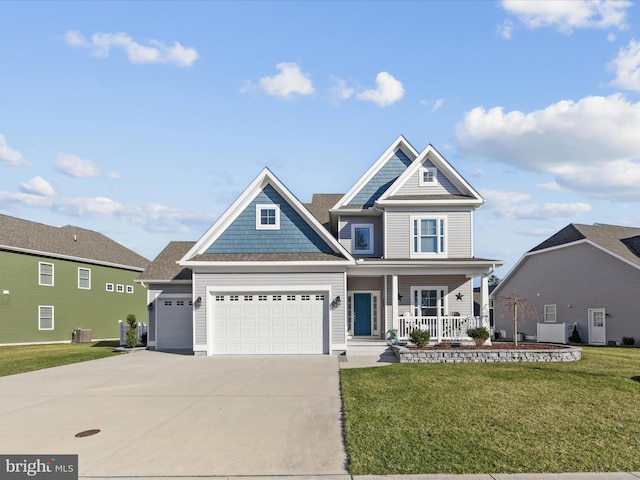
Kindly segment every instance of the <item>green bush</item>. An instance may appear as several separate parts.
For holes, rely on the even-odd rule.
[[[476,339],[477,338],[479,339],[486,340],[490,337],[490,333],[488,329],[485,327],[475,327],[473,328],[469,328],[467,331],[467,335],[472,338]]]
[[[582,343],[582,341],[576,325],[574,325],[572,334],[571,335],[568,340],[572,343]]]
[[[410,333],[409,338],[417,347],[423,347],[429,344],[430,336],[430,332],[416,328]]]
[[[136,316],[133,314],[129,314],[127,317],[127,323],[128,325],[126,333],[125,341],[127,348],[133,348],[137,346],[138,342],[138,337]]]
[[[622,339],[622,344],[625,345],[630,346],[635,344],[635,340],[634,337],[629,337],[623,336]]]

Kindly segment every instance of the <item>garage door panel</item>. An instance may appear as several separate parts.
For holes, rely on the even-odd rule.
[[[161,297],[158,302],[158,317],[157,348],[161,350],[188,350],[193,348],[193,333],[192,310],[192,303],[190,297],[180,298],[163,298]]]
[[[324,330],[326,318],[324,295],[313,293],[298,293],[280,292],[264,294],[248,294],[241,292],[225,295],[215,294],[210,298],[213,302],[213,349],[215,353],[275,354],[324,353]],[[237,304],[232,298],[238,298]]]

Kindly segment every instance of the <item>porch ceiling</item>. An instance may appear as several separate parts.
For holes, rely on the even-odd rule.
[[[357,259],[356,265],[347,267],[347,273],[351,276],[396,275],[465,275],[467,279],[491,273],[497,267],[503,265],[502,261],[486,259],[471,258],[463,259],[390,259],[366,259]]]

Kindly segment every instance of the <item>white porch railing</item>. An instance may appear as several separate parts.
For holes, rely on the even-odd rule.
[[[488,331],[490,327],[488,316],[482,316],[476,317],[472,316],[464,317],[456,316],[424,317],[400,316],[398,323],[398,339],[403,340],[408,339],[411,332],[417,328],[423,330],[429,331],[431,339],[438,341],[446,340],[449,341],[466,340],[470,339],[467,334],[467,329],[484,326]]]

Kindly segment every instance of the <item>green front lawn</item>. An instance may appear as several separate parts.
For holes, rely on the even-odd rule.
[[[104,341],[100,342],[77,344],[56,344],[13,346],[6,346],[0,347],[0,376],[4,376],[74,363],[97,359],[118,354],[112,350],[119,345],[119,341]]]
[[[340,371],[344,410],[346,440],[351,474],[490,473],[616,471],[640,471],[640,349],[584,347],[582,361],[563,363],[474,364],[402,364],[364,369],[344,369]]]

